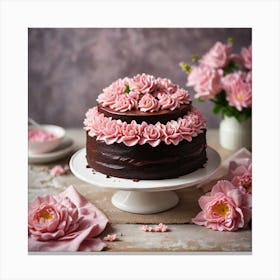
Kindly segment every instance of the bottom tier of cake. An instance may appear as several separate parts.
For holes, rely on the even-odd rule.
[[[191,142],[184,140],[177,145],[168,145],[162,143],[156,147],[153,147],[148,144],[140,145],[129,147],[122,143],[116,143],[108,145],[102,141],[97,141],[96,137],[92,137],[87,134],[86,155],[88,166],[101,173],[111,176],[130,179],[151,180],[174,178],[190,173],[202,167],[207,162],[206,147],[206,130],[205,130],[197,136],[193,138]]]

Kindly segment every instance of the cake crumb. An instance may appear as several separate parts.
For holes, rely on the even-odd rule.
[[[137,179],[133,179],[133,182],[139,182],[141,180]]]
[[[148,232],[152,232],[153,230],[153,228],[152,227],[147,225],[143,225],[141,228],[142,231]]]
[[[110,178],[112,176],[106,175],[106,178]]]
[[[117,235],[115,234],[106,234],[108,235],[104,237],[103,240],[106,241],[112,242],[117,240]]]

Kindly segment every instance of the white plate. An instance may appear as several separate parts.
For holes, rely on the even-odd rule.
[[[93,173],[91,168],[86,168],[87,164],[86,157],[86,149],[84,148],[78,151],[71,157],[69,165],[72,172],[76,177],[86,182],[96,186],[121,190],[130,191],[160,191],[173,190],[190,186],[200,183],[209,178],[216,170],[220,165],[221,159],[218,153],[212,148],[208,147],[207,150],[207,154],[208,160],[204,168],[201,168],[189,174],[176,178],[172,179],[154,180],[141,180],[136,182],[131,179],[124,179],[115,177],[111,177],[107,178],[104,174],[97,172]]]
[[[34,154],[30,152],[28,152],[28,162],[31,163],[47,163],[52,162],[67,156],[73,150],[74,146],[74,142],[71,138],[67,137],[65,137],[60,145],[54,150],[52,152],[39,154]]]

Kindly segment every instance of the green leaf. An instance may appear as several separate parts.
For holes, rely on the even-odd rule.
[[[195,54],[191,55],[191,60],[196,63],[197,63],[199,59],[199,55],[198,54]]]
[[[184,62],[179,63],[180,66],[183,71],[187,74],[189,74],[191,70],[191,65],[188,64]]]
[[[232,37],[228,37],[227,39],[227,43],[230,45],[233,45],[234,43],[234,41]]]
[[[129,94],[130,92],[130,88],[127,84],[125,91],[123,92]]]

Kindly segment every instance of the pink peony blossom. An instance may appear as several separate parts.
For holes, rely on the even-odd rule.
[[[58,165],[54,166],[50,171],[50,174],[55,177],[56,176],[60,176],[65,174],[65,172],[64,168],[60,165]]]
[[[107,241],[112,242],[117,240],[117,235],[115,234],[109,234],[102,239],[105,241]]]
[[[172,93],[172,97],[178,101],[180,105],[181,104],[189,104],[191,101],[190,95],[189,95],[188,91],[182,89],[178,89],[173,95]]]
[[[249,48],[242,48],[241,53],[241,57],[242,63],[244,66],[246,68],[250,70],[252,69],[252,46],[247,47]]]
[[[179,101],[175,98],[177,97],[173,97],[173,95],[166,94],[163,94],[159,95],[159,105],[160,105],[162,110],[170,110],[172,111],[179,107]]]
[[[155,90],[156,86],[156,81],[154,76],[145,74],[143,73],[144,74],[139,74],[133,77],[131,86],[131,90],[137,92],[145,94],[146,93],[151,93]]]
[[[251,107],[252,103],[252,87],[250,83],[244,82],[242,80],[238,80],[235,84],[236,85],[232,86],[231,91],[228,93],[226,98],[229,103],[230,106],[235,107],[238,111],[242,111],[243,108],[246,108]]]
[[[105,228],[108,221],[104,214],[77,192],[74,187],[70,186],[62,193],[56,196],[49,195],[42,197],[37,197],[30,205],[28,212],[28,243],[29,251],[101,251],[106,245],[98,238],[92,238],[99,235]]]
[[[139,129],[139,125],[134,121],[133,121],[129,124],[125,123],[127,122],[122,123],[121,132],[122,130],[122,137],[121,137],[119,142],[121,142],[125,144],[127,146],[132,146],[136,145],[139,141],[140,140]]]
[[[200,98],[204,100],[211,99],[215,98],[215,97],[221,90],[222,89],[221,84],[221,79],[223,74],[223,70],[217,70],[205,65],[201,65],[193,67],[192,68],[188,78],[187,86],[193,86],[196,92],[195,98]]]
[[[220,43],[222,42],[216,42],[214,46],[203,56],[200,62],[200,63],[208,66],[215,69],[222,68],[228,64],[231,53],[231,49],[232,49],[231,45]]]
[[[154,97],[150,94],[145,94],[140,100],[138,104],[138,108],[140,108],[140,111],[147,112],[155,112],[159,111],[160,107],[159,103],[155,97]]]
[[[248,79],[248,74],[245,72],[240,71],[236,71],[236,72],[231,73],[223,77],[222,78],[221,80],[222,88],[228,93],[232,92],[233,88],[235,87],[237,82],[242,81],[247,81]]]
[[[113,104],[109,106],[110,108],[116,110],[114,111],[123,112],[130,111],[137,108],[137,101],[128,94],[123,94],[119,95]]]
[[[211,192],[201,196],[198,202],[202,210],[196,217],[191,220],[198,225],[202,225],[214,230],[223,231],[234,231],[240,228],[245,228],[251,218],[251,196],[232,185],[232,183],[226,180],[220,180],[213,187]]]
[[[227,177],[231,182],[234,186],[246,192],[251,194],[252,192],[252,163],[250,159],[242,159],[244,160],[238,162],[232,161],[230,162],[229,167],[229,171]]]

